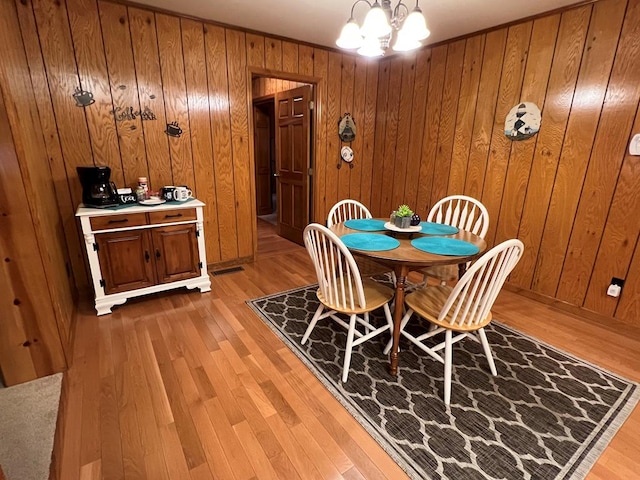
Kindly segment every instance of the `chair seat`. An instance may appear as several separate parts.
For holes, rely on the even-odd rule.
[[[382,306],[390,301],[394,295],[394,291],[390,288],[380,283],[367,278],[362,279],[366,305],[364,308],[357,307],[353,309],[347,309],[331,304],[322,294],[321,290],[318,289],[317,294],[319,301],[328,308],[344,314],[358,314],[372,311]]]
[[[467,326],[455,325],[451,325],[451,315],[455,312],[455,308],[451,309],[443,321],[438,320],[439,315],[443,308],[453,289],[451,286],[432,286],[420,289],[409,294],[405,297],[405,301],[408,307],[435,325],[459,332],[475,331],[487,325],[492,320],[492,315],[490,311],[484,319],[477,324]]]

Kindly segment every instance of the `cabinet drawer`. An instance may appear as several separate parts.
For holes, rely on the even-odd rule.
[[[146,225],[147,223],[146,213],[133,213],[131,214],[127,214],[103,216],[93,217],[90,219],[92,230],[101,230],[130,227]]]
[[[173,210],[166,210],[148,213],[149,217],[149,224],[161,224],[175,222],[191,221],[196,220],[196,209],[175,209]]]

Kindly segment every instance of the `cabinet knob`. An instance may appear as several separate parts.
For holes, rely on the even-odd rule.
[[[161,256],[160,250],[158,249],[156,249],[155,254],[156,258],[158,258],[158,260]]]
[[[144,257],[145,255],[145,261],[148,263],[150,260],[150,255],[148,251],[145,251]]]

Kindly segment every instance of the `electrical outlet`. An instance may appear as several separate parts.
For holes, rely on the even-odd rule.
[[[619,297],[621,292],[621,290],[624,284],[624,280],[619,278],[613,277],[609,286],[607,290],[607,295],[613,297]]]

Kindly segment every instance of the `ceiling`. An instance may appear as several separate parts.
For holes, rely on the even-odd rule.
[[[348,19],[353,2],[349,0],[232,0],[228,1],[214,0],[136,0],[140,3],[179,13],[302,41],[334,48],[341,29]],[[432,33],[424,44],[431,44],[513,21],[576,3],[579,0],[543,0],[529,1],[481,0],[419,0],[419,4],[427,19],[427,24]],[[369,8],[362,2],[355,7],[354,15],[360,23]],[[411,10],[415,4],[412,0],[404,0]],[[392,1],[392,8],[398,2]]]

